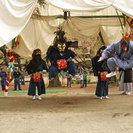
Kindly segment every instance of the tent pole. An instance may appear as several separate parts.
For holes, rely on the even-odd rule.
[[[119,19],[121,26],[123,33],[124,31],[124,29],[120,18],[118,13],[117,9],[115,9]]]

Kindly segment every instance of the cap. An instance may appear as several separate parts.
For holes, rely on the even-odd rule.
[[[15,70],[18,70],[17,66],[16,68],[15,66]]]

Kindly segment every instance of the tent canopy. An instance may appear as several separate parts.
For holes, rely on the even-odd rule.
[[[27,23],[31,16],[37,2],[37,0],[0,0],[0,31],[0,47],[12,40],[15,37],[21,32]]]
[[[61,0],[47,0],[47,2],[45,8],[39,7],[37,4],[40,10],[41,14],[40,18],[34,15],[33,14],[27,25],[26,24],[27,20],[24,24],[24,20],[23,23],[23,27],[18,31],[17,27],[19,26],[17,25],[9,32],[11,33],[15,27],[17,32],[16,32],[12,37],[11,35],[9,40],[11,40],[15,34],[16,35],[20,33],[20,38],[19,39],[20,45],[13,50],[21,56],[27,58],[31,57],[32,52],[35,48],[39,48],[43,51],[42,52],[43,57],[46,53],[47,49],[53,42],[55,36],[54,32],[57,30],[59,25],[63,27],[63,29],[66,33],[67,38],[73,40],[77,40],[79,41],[87,39],[89,37],[97,37],[98,33],[101,32],[105,42],[107,45],[115,41],[118,41],[121,37],[121,25],[119,20],[115,9],[119,9],[119,15],[121,15],[121,21],[124,26],[122,13],[127,14],[125,15],[131,16],[133,13],[133,2],[130,0],[119,0],[121,1],[115,0],[72,0],[74,1],[68,0],[67,1]],[[30,5],[28,7],[33,10],[34,5],[37,1],[35,0],[24,0],[27,6],[28,1],[29,1]],[[63,16],[63,11],[71,11],[69,16],[66,20],[59,16]],[[110,17],[100,17],[95,18],[87,17],[90,16],[101,16],[99,15],[105,16],[105,15]],[[22,2],[22,0],[18,0],[14,0],[13,4],[17,3],[20,7],[20,3],[18,3],[18,1]],[[25,27],[21,33],[20,32],[20,30],[24,27],[25,25]],[[74,17],[77,16],[84,16],[84,18],[82,17]],[[11,44],[7,45],[11,47]],[[30,13],[29,17],[31,15],[31,11]],[[8,24],[12,27],[9,23]]]
[[[133,1],[131,0],[66,0],[68,1],[62,0],[46,0],[54,6],[64,10],[65,11],[83,11],[81,12],[85,11],[94,12],[105,9],[112,6],[113,7],[118,10],[127,15],[128,16],[133,17]]]

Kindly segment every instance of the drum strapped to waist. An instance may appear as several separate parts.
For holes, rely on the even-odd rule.
[[[61,59],[57,60],[57,63],[58,69],[66,69],[67,67],[67,61],[64,59]]]
[[[35,72],[37,73],[33,73],[32,78],[33,76],[33,82],[37,83],[41,81],[41,76],[42,72]]]
[[[108,73],[109,72],[100,72],[101,81],[107,81],[108,79],[106,76]]]

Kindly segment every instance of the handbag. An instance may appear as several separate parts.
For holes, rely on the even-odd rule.
[[[37,72],[33,74],[33,82],[38,83],[36,82],[40,82],[41,78],[41,74],[38,72]]]
[[[101,81],[107,81],[109,79],[105,76],[109,73],[107,72],[102,72],[100,73]]]
[[[67,67],[67,63],[65,59],[60,59],[58,60],[57,61],[58,69],[66,69]]]

